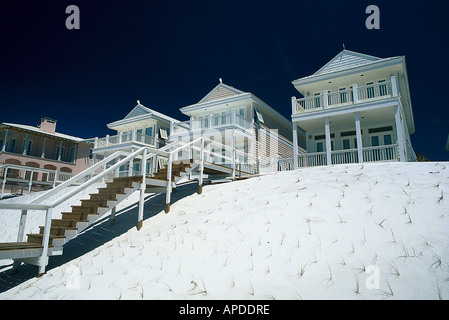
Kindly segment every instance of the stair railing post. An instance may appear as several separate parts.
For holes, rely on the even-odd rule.
[[[168,157],[167,170],[167,181],[166,200],[166,204],[165,211],[167,214],[170,210],[171,193],[172,189],[171,181],[172,179],[172,154],[170,153]]]
[[[3,198],[5,186],[7,178],[8,168],[7,166],[4,171],[3,181],[2,186],[1,192],[0,199]]]
[[[48,260],[48,251],[50,239],[50,234],[52,215],[53,209],[52,207],[48,207],[46,211],[46,214],[44,230],[42,243],[43,249],[41,257],[39,262],[39,266],[38,277],[44,275],[46,266],[47,266]]]
[[[28,194],[30,194],[31,193],[32,185],[33,178],[34,172],[32,169],[31,171],[29,183],[28,190]]]
[[[139,202],[138,217],[138,221],[137,230],[141,229],[143,225],[143,219],[144,203],[144,199],[146,187],[146,169],[147,153],[147,149],[144,149],[141,162],[141,167],[142,181],[140,187],[140,197]]]
[[[26,220],[27,218],[27,210],[22,210],[19,224],[19,228],[18,233],[17,242],[23,242],[24,238]]]
[[[202,194],[203,180],[204,162],[204,139],[202,136],[201,140],[201,144],[200,159],[200,166],[199,181],[198,194]]]

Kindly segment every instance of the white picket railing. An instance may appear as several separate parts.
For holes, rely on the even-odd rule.
[[[363,162],[392,161],[399,161],[398,148],[397,143],[396,144],[390,145],[371,147],[366,147],[362,148]],[[328,165],[326,152],[318,152],[314,153],[298,154],[298,167],[307,167]],[[357,163],[359,162],[358,151],[357,149],[349,149],[345,150],[337,150],[331,151],[331,164],[344,164]]]
[[[128,142],[136,142],[151,146],[155,146],[156,141],[155,137],[136,132],[135,133],[131,132],[124,132],[116,135],[111,135],[113,136],[107,135],[106,137],[89,139],[85,140],[86,141],[94,143],[94,148],[98,148],[117,145]]]
[[[28,193],[31,192],[32,185],[36,185],[36,184],[53,187],[69,179],[75,175],[74,173],[60,171],[48,169],[33,167],[11,164],[7,164],[3,165],[0,165],[0,176],[2,184],[0,195],[0,198],[3,198],[6,184],[9,181],[16,184],[28,184]]]
[[[199,118],[174,124],[173,129],[173,135],[185,134],[191,131],[195,131],[211,129],[218,129],[233,126],[246,130],[251,128],[251,122],[247,119],[234,112],[232,113],[228,113]]]
[[[332,164],[341,164],[358,163],[358,150],[356,149],[348,149],[346,150],[333,151],[332,150],[331,155]]]
[[[319,152],[315,153],[310,153],[302,154],[298,155],[298,167],[309,167],[327,165],[326,152]]]
[[[360,86],[355,86],[354,88],[335,91],[325,91],[321,93],[303,98],[295,99],[293,109],[293,114],[303,113],[326,109],[329,108],[341,107],[371,100],[388,98],[393,97],[391,81],[385,81],[368,85]]]
[[[367,147],[363,148],[362,153],[363,151],[363,161],[366,162],[389,161],[399,161],[399,156],[398,147],[397,143],[392,145],[388,145],[375,147]]]

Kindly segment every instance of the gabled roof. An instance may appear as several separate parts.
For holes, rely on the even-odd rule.
[[[157,120],[164,120],[168,122],[173,122],[178,123],[180,121],[171,117],[149,108],[141,104],[139,100],[138,100],[136,105],[123,119],[107,124],[108,127],[113,127],[119,125],[132,123],[134,121],[138,121],[149,118],[154,118]]]
[[[282,123],[283,123],[287,126],[291,126],[291,122],[281,114],[273,108],[267,104],[259,98],[250,92],[245,92],[228,85],[224,84],[220,78],[220,83],[213,89],[203,98],[197,103],[187,106],[180,108],[181,112],[187,115],[190,115],[190,112],[197,110],[204,110],[205,107],[212,107],[235,102],[240,102],[245,100],[250,99],[259,105],[265,111],[278,119]]]
[[[220,81],[221,82],[197,103],[201,103],[208,102],[225,98],[231,97],[242,94],[246,93],[233,87],[225,84]]]
[[[77,137],[60,133],[56,132],[55,133],[51,133],[41,130],[41,128],[28,125],[17,124],[11,123],[2,123],[0,126],[9,128],[18,129],[34,133],[51,137],[56,138],[68,140],[78,142],[83,141],[84,139]]]
[[[377,61],[381,60],[381,58],[376,57],[360,53],[359,53],[344,49],[332,59],[316,72],[315,71],[314,75],[318,75],[337,71],[355,67],[371,63]]]

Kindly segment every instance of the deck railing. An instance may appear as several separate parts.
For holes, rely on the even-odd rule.
[[[385,81],[363,86],[355,86],[350,89],[347,89],[335,91],[328,91],[326,90],[318,94],[297,99],[295,99],[293,107],[293,114],[304,113],[327,109],[330,108],[341,107],[371,100],[382,99],[393,97],[393,93],[391,81]]]
[[[398,161],[399,159],[398,145],[394,144],[392,145],[381,146],[375,147],[367,147],[363,148],[362,153],[363,151],[363,161],[366,162],[389,161]]]
[[[76,174],[72,173],[55,170],[11,164],[6,164],[4,165],[0,165],[0,176],[1,186],[0,199],[3,198],[5,191],[5,187],[8,182],[18,185],[26,186],[28,190],[28,193],[30,193],[33,185],[39,185],[49,187],[55,187],[56,185],[68,180]]]
[[[310,153],[302,154],[298,156],[298,167],[309,167],[327,165],[326,154],[326,152],[318,152],[316,153]]]
[[[86,140],[94,143],[96,149],[97,148],[116,145],[128,142],[136,142],[144,144],[150,146],[155,146],[155,141],[156,141],[155,137],[149,136],[141,133],[135,132],[136,133],[130,132],[123,132],[112,136],[108,135],[105,137],[93,139]]]
[[[176,135],[186,134],[190,132],[202,130],[213,129],[217,129],[234,126],[242,129],[246,130],[251,128],[251,122],[244,117],[236,113],[225,113],[227,114],[212,115],[205,117],[190,120],[174,124],[173,129],[173,134]]]
[[[349,149],[345,150],[331,151],[331,156],[332,164],[342,164],[357,163],[358,161],[358,153],[357,149]]]
[[[392,161],[399,161],[398,147],[397,144],[372,147],[366,147],[362,148],[363,162]],[[327,165],[327,156],[326,152],[318,152],[314,153],[298,154],[298,167],[310,167]],[[332,164],[344,164],[357,163],[359,162],[358,151],[357,149],[350,149],[346,150],[337,150],[331,151],[331,160]],[[284,166],[278,166],[278,168],[283,169],[286,167]]]

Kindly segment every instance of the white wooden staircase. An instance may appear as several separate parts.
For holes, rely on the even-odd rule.
[[[204,161],[205,155],[205,138],[200,138],[194,141],[169,151],[144,147],[131,153],[118,151],[29,203],[17,204],[0,204],[0,209],[21,210],[21,215],[17,242],[0,243],[0,259],[14,259],[13,272],[17,269],[22,262],[39,266],[39,276],[44,274],[45,268],[48,263],[48,257],[63,254],[63,246],[104,215],[109,212],[111,216],[111,222],[114,222],[116,206],[135,192],[140,191],[138,210],[137,230],[141,229],[143,222],[144,193],[166,193],[166,212],[170,212],[170,194],[177,184],[193,179],[198,179],[199,185],[198,193],[202,192],[203,178],[210,175],[221,176],[250,175],[246,172],[239,172],[234,168]],[[95,193],[89,194],[89,199],[82,199],[81,204],[71,205],[71,212],[61,212],[60,218],[52,218],[53,211],[59,204],[72,201],[73,196],[77,194],[89,186],[105,179],[109,179],[105,186],[99,187]],[[27,210],[46,210],[45,225],[39,228],[39,233],[25,235],[27,240],[23,242]],[[200,141],[201,159],[193,159],[173,160],[186,148],[191,148]],[[121,173],[120,169],[126,165],[133,169],[133,163],[137,159],[141,164],[140,175],[131,176],[132,171],[125,177],[116,177]],[[167,161],[165,166],[148,174],[147,165],[152,160],[154,165],[156,156],[166,157]],[[60,189],[76,187],[50,203],[46,201]]]

